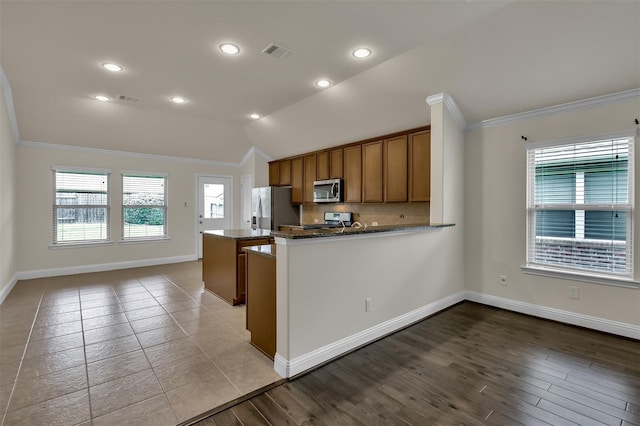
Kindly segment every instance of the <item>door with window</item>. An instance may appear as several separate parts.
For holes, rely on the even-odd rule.
[[[197,229],[198,233],[197,240],[197,250],[198,258],[202,258],[202,234],[205,230],[226,229],[230,229],[233,225],[233,208],[232,185],[232,177],[228,176],[198,176],[198,195],[197,218]]]

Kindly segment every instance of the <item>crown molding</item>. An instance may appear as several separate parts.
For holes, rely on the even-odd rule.
[[[497,126],[516,121],[529,119],[542,116],[581,109],[594,107],[612,103],[621,102],[637,98],[640,98],[640,88],[600,96],[586,99],[534,110],[481,121],[469,125],[466,129],[468,131],[483,128]]]
[[[20,139],[18,129],[14,106],[11,87],[7,77],[1,65],[0,68],[0,86],[2,87],[4,95],[10,123],[15,143],[17,144]]]
[[[225,162],[179,157],[142,153],[94,148],[47,143],[28,141],[19,141],[18,145],[37,148],[92,153],[97,154],[129,157],[134,158],[141,158],[165,161],[180,162],[184,163],[197,164],[225,167],[240,167],[242,163],[232,162]]]
[[[452,96],[445,93],[440,93],[438,94],[432,95],[426,98],[426,102],[431,106],[440,103],[444,103],[456,122],[463,130],[467,128],[467,122]]]

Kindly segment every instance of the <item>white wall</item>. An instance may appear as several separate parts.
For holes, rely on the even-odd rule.
[[[466,289],[492,297],[496,297],[595,318],[599,321],[611,321],[640,326],[640,290],[585,282],[543,277],[525,274],[519,268],[525,263],[526,225],[526,158],[525,143],[520,136],[526,136],[530,142],[562,139],[634,128],[633,120],[639,116],[640,98],[632,100],[583,109],[557,113],[475,130],[466,134],[465,149],[465,224],[465,253]],[[640,218],[637,213],[640,206],[640,172],[636,171],[635,179],[636,195],[634,265],[636,282],[640,277]],[[580,287],[580,300],[569,299],[568,285]],[[498,279],[501,274],[507,275],[507,286],[501,286]],[[636,164],[640,165],[639,154],[636,148]]]
[[[103,268],[129,266],[196,259],[196,175],[203,174],[232,176],[234,184],[233,193],[239,194],[239,167],[147,157],[137,157],[120,153],[111,153],[92,150],[74,150],[49,148],[42,145],[21,143],[17,146],[16,155],[18,229],[20,230],[17,246],[18,269],[24,277],[57,275],[94,269],[100,264]],[[106,246],[50,249],[52,234],[53,175],[51,165],[75,166],[111,169],[111,234],[114,244]],[[118,244],[121,237],[121,174],[122,170],[161,172],[168,173],[168,201],[167,224],[170,241],[129,244]],[[234,198],[234,222],[239,224],[239,196]]]
[[[15,251],[16,227],[15,182],[15,139],[10,120],[9,110],[5,101],[6,89],[10,94],[10,89],[3,84],[0,88],[0,304],[15,283],[17,268]]]

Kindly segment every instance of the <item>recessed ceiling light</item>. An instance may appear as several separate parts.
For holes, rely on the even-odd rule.
[[[256,120],[260,118],[261,117],[260,115],[256,113],[253,113],[249,115],[250,118]]]
[[[94,96],[94,100],[95,99],[102,102],[106,102],[111,100],[111,98],[107,96],[103,95],[98,95]]]
[[[107,70],[114,72],[119,72],[123,70],[123,69],[124,68],[119,65],[112,63],[103,63],[102,66],[104,68]]]
[[[330,80],[322,79],[317,81],[315,83],[318,87],[323,88],[329,87],[331,84]]]
[[[355,49],[352,53],[353,56],[357,58],[365,58],[371,55],[371,50],[367,48],[357,48],[359,49]]]
[[[187,100],[183,97],[178,96],[174,96],[170,98],[171,101],[177,104],[182,104],[187,102]]]
[[[224,43],[219,46],[219,47],[222,52],[228,55],[234,55],[238,54],[240,50],[238,46],[234,44],[230,43]]]

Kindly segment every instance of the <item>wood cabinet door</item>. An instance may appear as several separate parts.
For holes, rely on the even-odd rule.
[[[279,184],[284,186],[292,184],[292,173],[291,168],[292,164],[292,160],[280,160],[279,180]]]
[[[313,204],[313,183],[316,179],[316,154],[305,155],[304,158],[303,172],[304,176],[303,199],[303,204]]]
[[[278,161],[274,161],[269,163],[269,185],[272,186],[277,186],[280,184],[280,180],[279,169],[280,171],[279,163]]]
[[[324,180],[329,179],[329,152],[321,152],[316,155],[316,180]]]
[[[431,170],[430,163],[431,156],[430,149],[430,131],[424,131],[409,135],[408,142],[409,155],[408,159],[409,163],[408,184],[410,202],[425,202],[430,201],[430,174]]]
[[[408,199],[408,151],[407,136],[403,135],[395,138],[384,140],[384,165],[383,169],[384,181],[384,198],[385,202],[406,202]]]
[[[292,204],[303,204],[303,186],[304,182],[303,169],[303,157],[291,159],[291,176],[292,196]]]
[[[355,146],[348,147],[343,149],[344,157],[344,202],[358,203],[362,202],[362,148],[360,144]]]
[[[383,202],[383,141],[378,141],[369,143],[362,144],[362,201],[366,203],[368,202],[379,203]]]
[[[339,178],[343,178],[344,174],[343,173],[343,149],[336,149],[329,152],[330,157],[329,166],[329,179]]]

